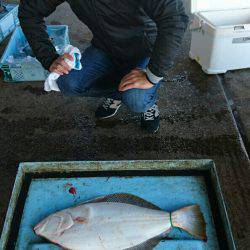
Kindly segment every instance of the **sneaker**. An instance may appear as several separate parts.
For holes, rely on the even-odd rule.
[[[121,106],[121,101],[119,100],[115,100],[110,98],[106,98],[104,102],[98,108],[95,113],[96,118],[99,119],[106,119],[114,116],[117,112]]]
[[[141,122],[141,127],[150,133],[155,133],[159,130],[160,124],[160,115],[159,110],[157,105],[155,103],[155,105],[142,115]]]

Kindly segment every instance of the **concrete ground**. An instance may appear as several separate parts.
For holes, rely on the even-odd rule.
[[[149,135],[142,132],[139,127],[139,116],[130,112],[124,106],[117,117],[105,122],[97,122],[93,116],[99,100],[92,98],[66,98],[57,93],[45,93],[41,82],[31,83],[10,84],[0,81],[0,125],[1,129],[0,138],[0,227],[3,223],[17,169],[19,163],[26,161],[57,161],[80,160],[122,160],[145,159],[197,159],[206,158],[213,159],[218,169],[219,176],[235,239],[238,249],[250,249],[250,201],[249,162],[244,145],[231,110],[231,106],[233,99],[245,132],[249,137],[249,100],[250,96],[247,86],[249,86],[249,71],[234,72],[226,74],[224,83],[216,76],[208,76],[203,73],[198,65],[188,58],[188,51],[191,34],[187,34],[173,70],[169,73],[165,83],[160,90],[160,100],[159,104],[162,115],[160,132],[155,135]],[[65,23],[70,25],[72,43],[81,47],[91,39],[91,33],[73,17],[67,5],[63,5],[48,19],[48,23]],[[7,39],[1,46],[2,52],[7,43]],[[221,87],[226,86],[226,91]]]
[[[244,140],[245,145],[248,152],[250,153],[250,69],[240,70],[227,73],[224,77],[224,87],[232,108],[234,115],[238,122],[240,131]]]

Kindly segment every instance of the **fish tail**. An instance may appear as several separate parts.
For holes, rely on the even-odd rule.
[[[186,207],[171,213],[170,216],[171,223],[173,227],[177,227],[182,229],[192,235],[204,241],[208,240],[207,239],[206,234],[206,224],[202,213],[199,206],[198,205],[195,205]]]

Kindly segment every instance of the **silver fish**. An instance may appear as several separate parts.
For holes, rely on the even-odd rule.
[[[174,226],[182,229],[201,240],[206,240],[206,225],[202,214],[198,205],[189,206],[171,213],[166,212],[154,205],[138,197],[127,194],[115,194],[90,201],[78,206],[66,209],[49,216],[40,222],[34,229],[35,233],[64,248],[72,250],[130,250],[153,249],[170,231]]]

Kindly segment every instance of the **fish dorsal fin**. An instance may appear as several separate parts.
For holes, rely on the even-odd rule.
[[[125,249],[126,250],[152,250],[159,244],[162,239],[162,237],[158,237],[160,236],[156,237],[138,245],[137,246]]]
[[[124,203],[141,207],[157,210],[161,210],[159,207],[137,196],[129,194],[123,193],[115,193],[117,194],[113,194],[106,196],[97,198],[87,202],[85,203],[92,203],[107,202],[120,203]]]

